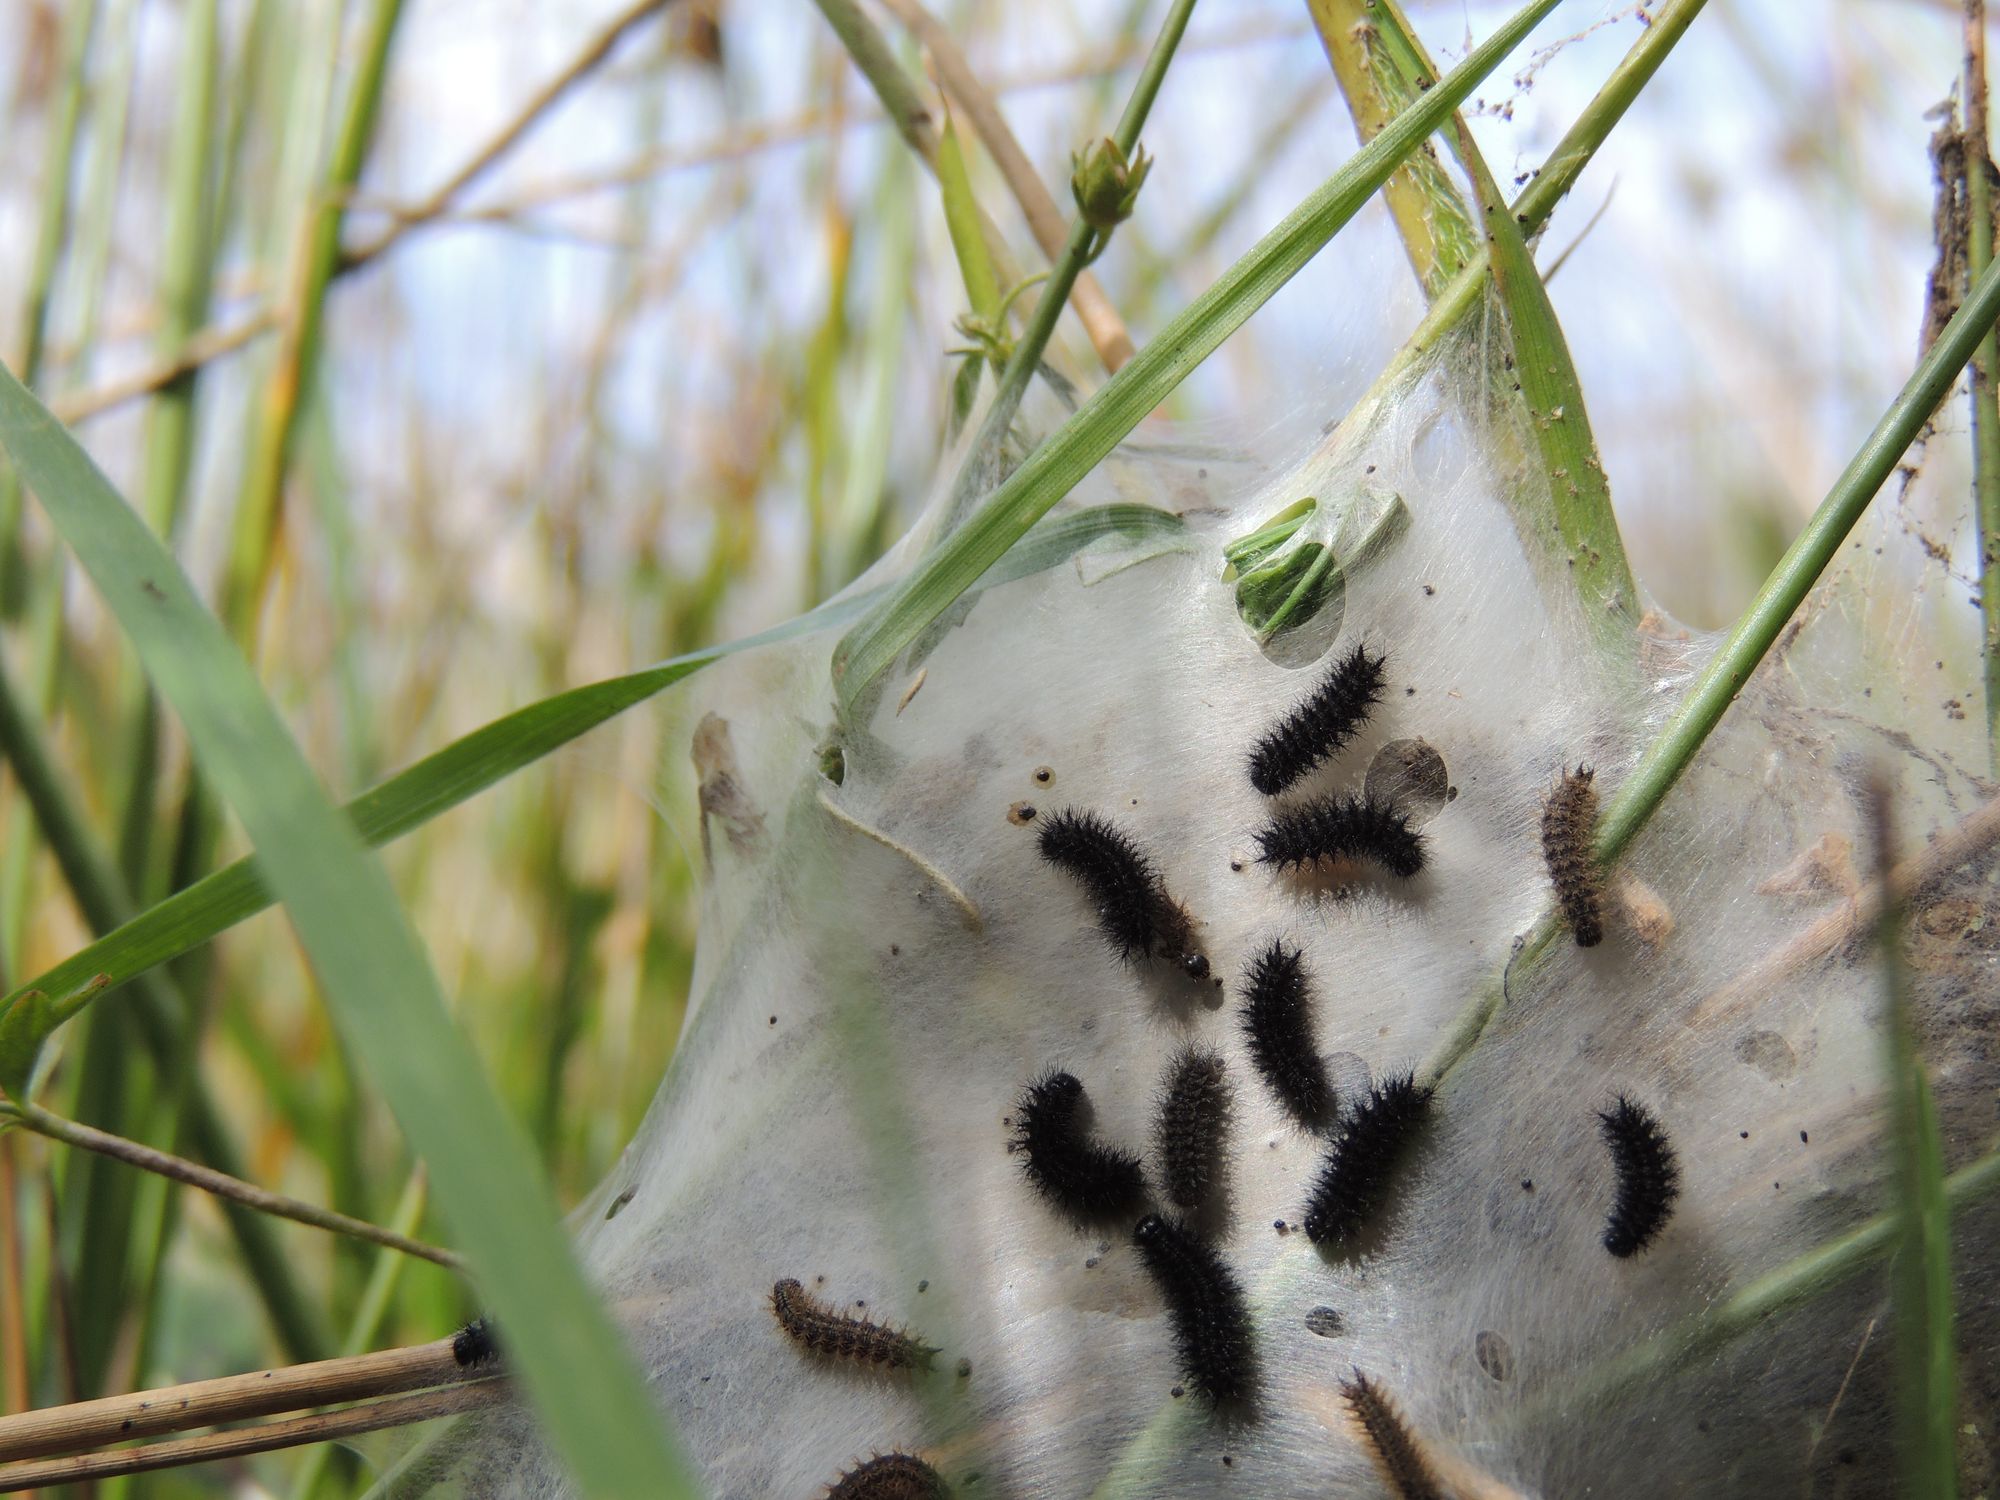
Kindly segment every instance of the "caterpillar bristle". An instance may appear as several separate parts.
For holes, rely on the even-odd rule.
[[[1065,1071],[1054,1070],[1031,1082],[1016,1105],[1013,1147],[1022,1157],[1025,1173],[1038,1192],[1057,1209],[1079,1223],[1101,1222],[1134,1211],[1145,1198],[1145,1182],[1137,1155],[1091,1140],[1082,1126],[1087,1097],[1081,1081]]]
[[[1598,805],[1593,770],[1582,765],[1567,773],[1545,802],[1542,819],[1542,841],[1548,872],[1565,920],[1571,928],[1578,948],[1592,948],[1602,941],[1602,876],[1591,846]]]
[[[1189,1046],[1182,1049],[1168,1064],[1159,1101],[1156,1143],[1161,1175],[1169,1200],[1185,1210],[1207,1203],[1220,1185],[1228,1130],[1233,1113],[1234,1091],[1224,1059],[1219,1052]]]
[[[1249,763],[1249,776],[1254,789],[1268,796],[1280,794],[1340,751],[1366,723],[1382,694],[1386,656],[1370,653],[1359,643],[1331,668],[1316,688],[1255,744]]]
[[[1361,1425],[1376,1465],[1399,1500],[1446,1500],[1446,1491],[1433,1469],[1420,1439],[1408,1425],[1393,1401],[1378,1384],[1356,1369],[1351,1380],[1342,1382],[1342,1390],[1350,1410]]]
[[[1192,922],[1184,906],[1170,895],[1154,865],[1130,835],[1092,812],[1066,807],[1045,819],[1036,841],[1042,858],[1066,871],[1082,884],[1095,905],[1098,926],[1106,941],[1129,963],[1151,956],[1173,962],[1192,980],[1209,977],[1209,961],[1194,939]]]
[[[777,1321],[786,1335],[809,1352],[830,1360],[846,1360],[886,1370],[927,1370],[937,1351],[903,1329],[837,1313],[816,1300],[797,1279],[787,1278],[774,1283],[770,1300]]]
[[[1252,964],[1246,976],[1243,1025],[1252,1061],[1267,1085],[1294,1118],[1312,1130],[1322,1127],[1332,1114],[1335,1098],[1315,1036],[1311,987],[1302,950],[1274,941]]]
[[[1646,1107],[1621,1095],[1612,1109],[1599,1114],[1601,1133],[1612,1155],[1617,1188],[1602,1241],[1607,1251],[1620,1259],[1632,1257],[1652,1243],[1670,1217],[1680,1189],[1678,1160],[1659,1122]]]
[[[1286,869],[1303,869],[1327,861],[1369,860],[1398,878],[1408,879],[1422,872],[1427,858],[1424,838],[1393,803],[1375,796],[1324,796],[1280,812],[1256,835],[1260,848],[1259,861]]]
[[[1310,1195],[1303,1223],[1313,1243],[1346,1247],[1372,1219],[1393,1183],[1398,1163],[1426,1117],[1433,1090],[1416,1085],[1411,1073],[1391,1077],[1378,1084],[1347,1120],[1342,1131],[1329,1148]]]
[[[916,1456],[898,1451],[874,1456],[845,1473],[827,1491],[826,1500],[947,1500],[949,1490],[936,1470]]]
[[[1132,1241],[1170,1313],[1182,1373],[1187,1386],[1215,1405],[1237,1407],[1249,1402],[1255,1390],[1254,1348],[1246,1304],[1237,1279],[1218,1254],[1179,1220],[1149,1213],[1136,1224]]]

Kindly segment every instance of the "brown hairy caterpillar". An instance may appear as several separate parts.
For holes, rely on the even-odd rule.
[[[946,1500],[950,1492],[936,1470],[919,1458],[899,1452],[878,1455],[844,1473],[827,1492],[826,1500]]]
[[[1378,1467],[1399,1500],[1446,1500],[1446,1490],[1435,1473],[1418,1437],[1406,1424],[1399,1410],[1380,1386],[1356,1369],[1352,1380],[1341,1383],[1348,1406],[1362,1426]]]
[[[927,1369],[938,1351],[902,1329],[836,1313],[813,1298],[797,1279],[785,1278],[774,1284],[770,1299],[776,1319],[786,1335],[812,1353],[832,1360],[850,1360],[884,1369]]]
[[[1581,765],[1566,774],[1544,804],[1542,820],[1543,848],[1549,875],[1564,917],[1572,929],[1577,946],[1589,949],[1602,941],[1602,877],[1590,844],[1599,806],[1592,769]]]

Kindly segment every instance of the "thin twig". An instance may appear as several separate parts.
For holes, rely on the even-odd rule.
[[[1069,224],[1010,129],[992,94],[982,86],[949,32],[918,0],[882,0],[884,7],[896,16],[928,51],[943,88],[979,136],[1015,198],[1039,247],[1052,263],[1060,258],[1069,237]],[[1106,372],[1115,372],[1134,353],[1134,345],[1124,323],[1093,274],[1086,270],[1076,278],[1070,299]]]
[[[187,1383],[0,1417],[0,1462],[71,1453],[123,1441],[439,1386],[486,1380],[505,1374],[498,1363],[462,1368],[454,1355],[454,1339],[446,1338],[411,1346]]]
[[[463,1261],[457,1254],[364,1221],[279,1194],[203,1165],[56,1115],[34,1104],[11,1104],[0,1108],[27,1128],[47,1137],[209,1193],[258,1211],[411,1254],[454,1270],[462,1269]]]
[[[1809,1469],[1815,1452],[1831,1426],[1851,1381],[1853,1375],[1871,1339],[1878,1320],[1871,1318],[1817,1432],[1809,1443],[1805,1456],[1805,1466]]]
[[[67,425],[103,413],[165,387],[203,365],[239,349],[278,326],[275,311],[267,304],[230,326],[209,325],[191,336],[174,355],[138,369],[130,374],[59,396],[49,402],[52,412]]]
[[[394,1427],[408,1426],[492,1404],[506,1394],[501,1382],[468,1383],[251,1427],[173,1440],[137,1448],[34,1461],[0,1468],[0,1494],[29,1488],[152,1471],[312,1444]]]

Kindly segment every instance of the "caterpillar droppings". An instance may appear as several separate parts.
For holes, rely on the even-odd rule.
[[[482,1316],[459,1329],[452,1339],[452,1352],[456,1363],[462,1368],[472,1368],[498,1358],[501,1352],[493,1326],[487,1317]]]
[[[787,1278],[774,1283],[770,1300],[778,1323],[786,1335],[809,1352],[831,1360],[848,1360],[889,1370],[926,1369],[937,1351],[902,1329],[836,1313],[812,1297],[797,1279]]]
[[[1146,1196],[1140,1160],[1137,1155],[1092,1141],[1083,1129],[1082,1114],[1087,1102],[1084,1087],[1075,1076],[1061,1070],[1049,1072],[1028,1085],[1017,1105],[1012,1148],[1022,1155],[1027,1177],[1044,1198],[1072,1219],[1088,1223],[1120,1216],[1136,1208]]]
[[[1431,1465],[1421,1443],[1391,1399],[1374,1381],[1356,1369],[1351,1381],[1342,1381],[1342,1390],[1349,1407],[1363,1429],[1376,1464],[1399,1500],[1445,1500],[1446,1491]]]
[[[1328,1150],[1309,1198],[1303,1224],[1311,1241],[1344,1246],[1361,1231],[1378,1208],[1393,1180],[1397,1164],[1426,1115],[1433,1090],[1416,1085],[1412,1074],[1406,1073],[1382,1080],[1347,1120],[1344,1129]]]
[[[1604,1248],[1617,1258],[1630,1258],[1651,1243],[1669,1218],[1679,1191],[1679,1171],[1675,1154],[1659,1122],[1646,1107],[1621,1095],[1612,1110],[1599,1113],[1600,1129],[1611,1154],[1617,1181],[1614,1201],[1603,1237]]]
[[[1132,1240],[1169,1310],[1185,1384],[1219,1406],[1248,1402],[1255,1388],[1254,1349],[1246,1305],[1238,1281],[1219,1255],[1178,1221],[1151,1213],[1137,1222]]]
[[[1249,777],[1256,790],[1268,796],[1283,792],[1343,748],[1367,721],[1383,690],[1386,657],[1357,644],[1350,653],[1339,660],[1315,689],[1255,745],[1249,763]]]
[[[1595,947],[1602,939],[1602,880],[1591,846],[1598,805],[1593,769],[1581,765],[1567,773],[1543,805],[1542,838],[1546,865],[1563,915],[1571,928],[1578,948]]]
[[[1188,1046],[1169,1062],[1159,1103],[1156,1142],[1162,1178],[1169,1200],[1181,1208],[1193,1208],[1207,1201],[1220,1183],[1227,1134],[1233,1112],[1234,1090],[1223,1058],[1219,1052]]]
[[[1253,963],[1247,975],[1243,1025],[1252,1061],[1270,1089],[1297,1121],[1318,1130],[1332,1113],[1335,1097],[1314,1033],[1312,993],[1301,950],[1274,941]]]
[[[1195,942],[1187,910],[1169,894],[1153,864],[1129,835],[1095,813],[1066,808],[1046,818],[1037,838],[1041,856],[1079,880],[1096,906],[1097,924],[1107,941],[1127,962],[1153,955],[1176,964],[1190,979],[1208,978],[1210,963]]]
[[[1394,804],[1376,797],[1347,795],[1319,797],[1277,814],[1257,836],[1261,862],[1287,869],[1303,869],[1324,861],[1370,860],[1398,878],[1412,878],[1423,870],[1426,862],[1425,839]]]
[[[949,1490],[936,1470],[919,1458],[899,1451],[875,1456],[843,1474],[827,1492],[826,1500],[947,1500]]]

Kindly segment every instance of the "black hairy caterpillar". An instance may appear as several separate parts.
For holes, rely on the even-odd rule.
[[[1602,1242],[1611,1255],[1627,1259],[1645,1248],[1656,1237],[1670,1215],[1679,1191],[1679,1172],[1675,1154],[1656,1118],[1642,1105],[1621,1095],[1612,1110],[1599,1113],[1601,1132],[1611,1154],[1618,1183]]]
[[[1276,941],[1254,961],[1247,975],[1243,1023],[1252,1061],[1269,1087],[1295,1118],[1310,1128],[1319,1128],[1331,1114],[1335,1096],[1314,1036],[1311,990],[1301,951]]]
[[[1186,1384],[1218,1405],[1247,1402],[1254,1388],[1254,1351],[1247,1311],[1240,1285],[1220,1256],[1178,1221],[1151,1213],[1137,1222],[1132,1240],[1169,1309]]]
[[[1191,921],[1184,907],[1170,896],[1154,866],[1130,836],[1094,813],[1068,808],[1047,818],[1037,838],[1041,856],[1081,881],[1095,904],[1099,928],[1112,947],[1127,961],[1152,955],[1173,961],[1192,979],[1206,979],[1210,963],[1194,942]]]
[[[813,1298],[797,1279],[787,1278],[774,1283],[770,1301],[778,1323],[787,1336],[812,1353],[834,1360],[849,1360],[892,1370],[928,1368],[937,1351],[902,1329],[836,1313]]]
[[[1577,947],[1590,948],[1602,941],[1601,904],[1601,875],[1590,844],[1599,806],[1592,769],[1581,765],[1566,775],[1544,803],[1542,819],[1542,839],[1546,865],[1563,915],[1572,929]]]
[[[1159,1102],[1156,1141],[1161,1172],[1168,1198],[1179,1207],[1192,1208],[1204,1202],[1219,1183],[1226,1138],[1233,1111],[1234,1092],[1223,1057],[1215,1051],[1188,1046],[1180,1051],[1168,1065]]]
[[[1341,1382],[1346,1402],[1364,1430],[1377,1465],[1399,1500],[1445,1500],[1446,1491],[1434,1471],[1417,1437],[1406,1424],[1399,1410],[1382,1388],[1356,1368],[1352,1380]]]
[[[1426,864],[1425,840],[1393,803],[1377,797],[1348,795],[1316,798],[1279,813],[1256,836],[1260,846],[1259,861],[1285,868],[1303,868],[1325,860],[1371,860],[1395,876],[1408,879],[1420,873]]]
[[[494,1329],[488,1318],[482,1316],[459,1329],[452,1339],[452,1352],[456,1363],[463,1368],[470,1368],[498,1358],[501,1352]]]
[[[1358,644],[1336,664],[1318,686],[1254,746],[1249,765],[1250,779],[1256,790],[1268,796],[1282,792],[1339,751],[1365,725],[1382,692],[1386,657]]]
[[[1329,1148],[1309,1198],[1303,1226],[1314,1244],[1330,1241],[1341,1246],[1354,1237],[1376,1210],[1391,1184],[1397,1162],[1426,1116],[1433,1090],[1416,1085],[1410,1072],[1384,1079],[1349,1117],[1339,1138]]]
[[[949,1490],[936,1470],[919,1458],[899,1451],[875,1456],[843,1474],[827,1492],[826,1500],[946,1500]]]
[[[1087,1101],[1084,1087],[1074,1075],[1058,1070],[1043,1075],[1028,1086],[1017,1105],[1012,1148],[1022,1154],[1025,1170],[1033,1186],[1058,1209],[1079,1222],[1098,1221],[1125,1213],[1143,1201],[1146,1187],[1137,1155],[1090,1140],[1080,1120]]]

